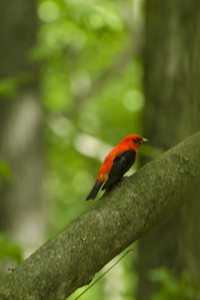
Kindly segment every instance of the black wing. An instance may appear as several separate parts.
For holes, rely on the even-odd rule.
[[[134,164],[136,156],[136,152],[133,150],[127,150],[121,154],[116,156],[113,161],[113,164],[109,174],[108,178],[106,182],[102,188],[102,190],[107,189],[108,189],[113,185],[118,182],[129,169]]]

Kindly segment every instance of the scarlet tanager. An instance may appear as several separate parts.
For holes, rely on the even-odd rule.
[[[130,168],[135,162],[137,157],[137,151],[140,145],[144,143],[150,142],[145,138],[140,137],[142,136],[136,135],[130,135],[122,139],[119,144],[112,149],[103,162],[98,173],[97,180],[92,190],[86,199],[87,200],[91,199],[95,199],[100,188],[103,184],[102,190],[107,190],[112,187],[115,183],[119,182],[123,176]]]

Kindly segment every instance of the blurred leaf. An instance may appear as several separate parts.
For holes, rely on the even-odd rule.
[[[160,291],[155,294],[151,297],[151,300],[169,300],[167,299],[174,300],[196,300],[197,294],[199,290],[199,286],[197,282],[193,279],[189,273],[185,271],[182,272],[179,278],[175,278],[177,277],[171,272],[167,269],[163,267],[164,268],[160,268],[152,270],[148,273],[148,277],[151,281],[158,282],[161,284]]]
[[[47,163],[45,187],[49,198],[49,229],[48,238],[54,234],[90,206],[94,203],[84,201],[96,179],[101,162],[111,149],[115,145],[126,135],[135,133],[142,134],[143,110],[145,99],[143,89],[143,65],[139,53],[135,57],[135,46],[137,42],[135,38],[135,31],[133,1],[129,0],[121,1],[105,0],[101,1],[95,0],[46,0],[38,0],[38,16],[42,22],[38,35],[38,43],[31,53],[32,59],[42,61],[41,84],[41,92],[46,114],[45,123],[45,128]],[[132,267],[121,277],[123,283],[123,295],[119,295],[119,299],[132,299],[137,286],[132,284]],[[100,285],[84,295],[82,299],[106,299],[105,280]],[[97,201],[104,192],[99,192]],[[107,282],[119,281],[115,278]],[[140,6],[137,11],[139,15]],[[148,150],[147,155],[152,151]],[[134,7],[138,4],[134,2]]]
[[[10,258],[16,261],[18,264],[22,262],[22,249],[17,245],[13,243],[12,243],[7,239],[4,236],[0,235],[0,263],[3,259],[8,258]]]
[[[5,160],[3,160],[0,156],[0,188],[2,187],[4,182],[8,182],[12,181],[13,177],[13,175],[9,166]]]
[[[0,97],[5,96],[9,97],[14,96],[18,93],[18,88],[19,90],[20,86],[30,81],[30,77],[28,73],[20,73],[16,75],[18,76],[8,78],[6,79],[0,80]]]
[[[4,180],[8,181],[11,177],[11,171],[8,165],[5,161],[0,158],[0,175]]]

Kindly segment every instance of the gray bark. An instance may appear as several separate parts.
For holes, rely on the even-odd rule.
[[[63,300],[78,288],[90,282],[96,273],[109,261],[136,240],[145,234],[149,230],[187,202],[199,197],[200,191],[200,132],[198,132],[145,166],[131,177],[125,180],[121,186],[116,186],[86,211],[45,244],[26,260],[12,273],[7,275],[0,283],[0,299],[14,300],[46,300]]]
[[[167,1],[163,0],[155,1],[146,1],[147,8],[146,23],[145,73],[145,85],[146,101],[144,123],[144,135],[150,139],[153,147],[158,147],[166,150],[200,129],[200,120],[199,116],[200,108],[200,70],[199,66],[200,46],[200,2],[197,0],[188,1],[176,0],[171,0]],[[146,300],[151,299],[151,295],[158,290],[156,285],[147,279],[147,274],[149,270],[162,266],[165,266],[171,272],[179,277],[181,272],[186,269],[193,279],[200,284],[200,243],[197,243],[196,237],[199,236],[200,220],[196,214],[200,209],[200,202],[198,198],[184,210],[184,214],[180,211],[175,214],[146,235],[139,243],[139,251],[141,258],[138,265],[139,275],[139,285],[137,299],[142,300]],[[146,255],[146,250],[148,246],[148,255]]]
[[[30,245],[41,244],[43,240],[45,229],[45,222],[43,204],[42,186],[43,166],[43,157],[42,148],[43,144],[42,131],[42,111],[38,89],[38,79],[37,64],[30,59],[30,52],[33,46],[35,46],[38,27],[37,21],[36,4],[35,0],[28,1],[24,0],[17,1],[13,0],[6,1],[4,0],[0,2],[0,77],[1,83],[10,81],[10,89],[6,89],[0,96],[0,156],[8,165],[12,174],[11,179],[6,181],[2,178],[3,183],[0,190],[0,230],[11,234],[12,237],[23,245]]]

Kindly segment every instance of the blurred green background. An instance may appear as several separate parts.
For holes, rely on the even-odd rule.
[[[131,0],[124,3],[112,1],[93,1],[89,2],[81,1],[44,1],[38,7],[38,14],[44,23],[39,32],[39,45],[33,52],[34,56],[45,60],[41,76],[41,89],[45,110],[45,135],[47,143],[47,155],[48,159],[47,182],[48,193],[52,200],[52,207],[50,220],[53,233],[64,226],[68,222],[85,210],[92,202],[87,203],[84,201],[95,181],[101,162],[109,151],[115,145],[125,136],[132,133],[142,134],[142,112],[144,104],[143,83],[143,68],[140,55],[134,57],[134,45],[131,37],[132,33],[123,16],[121,5],[132,7]]]
[[[101,163],[106,155],[124,136],[135,133],[143,135],[145,98],[144,91],[144,57],[145,39],[144,33],[146,14],[145,2],[140,0],[107,1],[87,0],[56,0],[46,1],[38,0],[37,4],[32,0],[32,16],[29,8],[24,4],[25,15],[23,24],[21,20],[22,9],[17,15],[16,19],[12,19],[16,5],[10,10],[4,9],[8,21],[2,17],[4,24],[12,24],[2,35],[2,40],[12,34],[8,44],[0,54],[2,58],[2,69],[0,83],[1,130],[0,167],[1,211],[0,260],[1,276],[7,272],[8,267],[14,267],[39,246],[93,204],[85,200],[95,181]],[[133,244],[134,252],[130,252],[124,259],[81,298],[86,300],[95,299],[135,300],[139,280],[136,266],[139,262],[137,244]],[[177,277],[162,266],[146,275],[150,281],[159,282],[160,290],[152,296],[151,300],[180,299],[194,299],[198,286],[187,271],[183,272]],[[151,146],[139,150],[138,160],[129,173],[137,171],[141,159],[157,157],[162,151]],[[74,299],[86,288],[83,287],[68,299]],[[114,263],[115,259],[99,273],[101,273]],[[16,32],[8,30],[14,25]],[[10,59],[12,55],[16,56],[13,63]],[[26,24],[30,25],[25,33]],[[21,45],[15,48],[14,43]],[[23,196],[27,202],[22,201]],[[98,199],[103,193],[99,193]],[[25,175],[20,175],[25,171]]]
[[[143,85],[143,68],[141,54],[135,55],[135,41],[132,36],[133,22],[128,24],[125,13],[129,13],[130,22],[134,14],[128,11],[134,8],[132,1],[119,2],[115,1],[50,1],[39,4],[38,13],[44,24],[40,30],[39,36],[40,44],[35,51],[35,55],[44,57],[47,62],[43,69],[41,87],[46,113],[46,130],[48,162],[47,183],[48,194],[51,198],[50,223],[50,235],[54,234],[60,229],[94,203],[85,200],[94,183],[101,163],[107,153],[125,136],[132,133],[142,134],[142,123],[144,102]],[[137,279],[133,271],[134,254],[131,253],[81,298],[83,299],[132,299],[137,285]],[[142,2],[139,8],[140,17],[143,18],[144,8]],[[73,299],[83,291],[83,287],[68,299]]]

